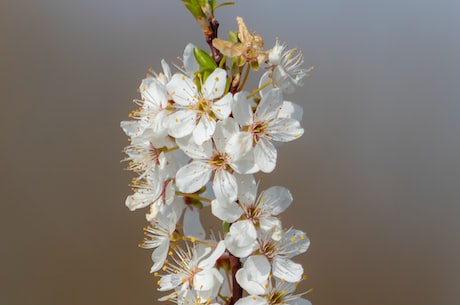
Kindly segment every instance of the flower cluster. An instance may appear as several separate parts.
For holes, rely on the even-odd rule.
[[[242,18],[237,18],[238,30],[230,42],[214,37],[211,55],[191,44],[186,45],[182,59],[182,66],[173,73],[170,66],[162,60],[162,73],[151,72],[140,84],[141,99],[133,101],[140,107],[130,114],[130,120],[121,122],[122,129],[130,139],[130,144],[125,148],[127,168],[137,174],[131,184],[133,193],[126,198],[126,206],[131,210],[148,208],[146,216],[148,222],[142,247],[153,250],[151,272],[158,277],[158,289],[167,294],[159,300],[185,304],[236,304],[240,305],[311,304],[299,294],[293,294],[297,283],[303,279],[304,271],[301,265],[293,261],[294,257],[308,250],[309,240],[304,232],[291,228],[284,228],[278,216],[289,207],[293,199],[288,189],[276,185],[260,192],[254,174],[273,172],[277,162],[277,144],[299,138],[304,131],[300,124],[302,110],[300,106],[285,100],[285,95],[294,92],[309,71],[302,68],[303,55],[295,49],[289,50],[277,40],[271,49],[265,50],[262,37],[248,31]],[[206,232],[201,224],[200,215],[205,209],[223,222],[223,231],[217,234]],[[257,71],[262,68],[264,72],[260,78],[259,87],[251,91],[244,90],[249,71]]]

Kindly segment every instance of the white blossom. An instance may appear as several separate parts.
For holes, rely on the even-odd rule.
[[[300,297],[307,293],[295,294],[294,293],[296,286],[295,284],[277,280],[274,286],[270,280],[265,293],[261,294],[252,294],[248,296],[242,298],[235,303],[235,305],[311,305],[311,302]]]
[[[161,210],[159,217],[152,220],[151,225],[144,229],[145,234],[145,238],[141,246],[146,249],[155,249],[152,254],[152,260],[154,263],[150,271],[152,273],[161,269],[169,251],[170,241],[176,239],[175,232],[177,220],[179,215],[172,207],[168,207]]]
[[[135,137],[142,135],[147,129],[151,129],[157,138],[167,135],[167,127],[165,123],[166,121],[168,102],[168,95],[165,86],[154,78],[150,76],[149,78],[143,79],[139,89],[142,99],[133,101],[141,107],[133,112],[129,116],[135,120],[121,122],[121,127],[128,136]]]
[[[212,73],[208,77],[199,91],[198,87],[190,77],[182,74],[174,74],[171,80],[167,85],[168,92],[175,102],[173,106],[176,110],[168,116],[167,122],[169,134],[177,139],[192,134],[194,140],[197,145],[200,145],[211,138],[215,131],[216,119],[222,120],[228,117],[231,111],[231,105],[233,101],[233,97],[230,93],[224,94],[226,83],[226,71],[218,68]]]
[[[274,240],[265,234],[261,234],[258,239],[259,243],[259,252],[267,257],[271,262],[273,275],[287,282],[297,282],[301,280],[304,271],[302,265],[299,264],[292,261],[291,258],[307,251],[310,241],[303,231],[293,229],[289,229],[283,233],[280,240]]]
[[[223,242],[219,242],[214,250],[209,246],[201,244],[195,244],[191,246],[187,245],[186,250],[179,248],[175,249],[175,256],[171,256],[174,263],[169,263],[162,268],[169,273],[162,276],[158,282],[160,291],[166,291],[174,289],[187,290],[192,289],[196,291],[198,297],[205,299],[213,299],[216,297],[220,287],[224,280],[222,276],[215,267],[216,260],[225,252],[225,247]]]
[[[240,92],[235,95],[235,101],[232,108],[235,119],[245,132],[240,133],[238,140],[243,150],[250,151],[254,145],[254,154],[256,162],[260,170],[267,173],[273,171],[276,165],[277,151],[274,145],[271,141],[286,142],[296,139],[303,135],[304,131],[297,120],[290,118],[280,117],[279,113],[283,104],[283,99],[281,89],[273,88],[262,97],[254,113],[252,109],[251,101],[247,100],[248,92]]]
[[[225,200],[232,201],[236,199],[237,195],[237,181],[232,172],[244,174],[254,173],[257,169],[251,156],[248,153],[244,158],[238,159],[241,154],[238,146],[228,145],[228,139],[233,135],[239,132],[237,124],[229,118],[224,121],[218,121],[215,134],[211,140],[206,141],[198,146],[190,136],[178,139],[177,140],[178,145],[193,161],[179,169],[176,175],[176,184],[179,190],[186,193],[194,193],[203,187],[210,179],[213,174],[213,190],[216,197]]]
[[[269,52],[268,61],[274,68],[272,72],[266,72],[265,76],[271,76],[273,82],[273,86],[281,89],[284,93],[289,94],[293,93],[296,87],[302,86],[302,79],[306,76],[308,71],[301,68],[304,62],[303,54],[295,49],[285,50],[287,46],[286,44],[280,44],[278,39],[276,40],[276,44]]]

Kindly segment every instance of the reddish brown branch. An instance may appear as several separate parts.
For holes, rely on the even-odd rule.
[[[232,274],[232,297],[231,297],[229,305],[234,305],[238,300],[242,298],[243,290],[236,280],[236,273],[241,267],[241,263],[238,257],[235,256],[230,253],[230,263]]]
[[[209,46],[211,50],[211,55],[218,66],[223,57],[223,54],[217,49],[213,46],[213,40],[218,37],[218,30],[219,24],[217,20],[215,18],[211,17],[209,21],[210,25],[209,32],[208,30],[206,34],[205,32],[206,41]]]

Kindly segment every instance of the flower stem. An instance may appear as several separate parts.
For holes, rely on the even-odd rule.
[[[254,96],[259,92],[267,87],[272,84],[272,81],[271,80],[265,83],[265,84],[254,90],[246,97],[248,99]]]
[[[237,92],[241,91],[246,83],[247,80],[249,75],[250,69],[250,67],[249,62],[247,65],[245,74],[243,80],[240,84],[238,89]]]

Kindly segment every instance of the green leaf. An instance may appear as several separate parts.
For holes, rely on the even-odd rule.
[[[229,34],[229,41],[233,43],[237,43],[241,41],[239,39],[238,36],[238,32],[236,31],[230,31]]]
[[[182,1],[186,7],[192,14],[196,19],[201,17],[205,17],[205,15],[198,0],[182,0]]]
[[[223,68],[226,63],[227,57],[225,56],[224,55],[219,63],[219,68]]]
[[[214,70],[215,69],[203,69],[199,71],[202,76],[202,83],[204,83],[208,77]]]
[[[229,2],[224,2],[216,6],[215,9],[226,6],[234,5],[236,3],[232,1],[227,1]]]
[[[225,221],[224,220],[222,224],[223,232],[225,233],[229,232],[230,225],[231,224]]]
[[[196,59],[202,70],[213,70],[218,66],[209,54],[203,50],[198,48],[194,48],[194,54]]]

